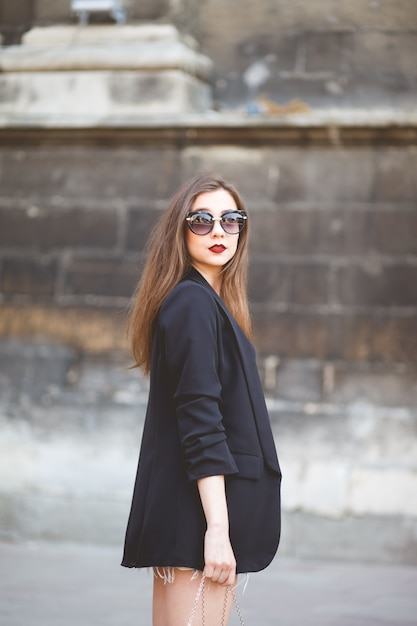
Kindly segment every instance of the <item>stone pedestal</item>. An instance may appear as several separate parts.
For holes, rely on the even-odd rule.
[[[89,125],[111,120],[118,121],[166,116],[177,116],[206,110],[211,105],[211,92],[208,82],[212,66],[211,61],[196,51],[195,42],[190,39],[185,42],[174,27],[169,25],[143,25],[139,26],[61,26],[34,29],[27,34],[22,46],[12,46],[0,52],[0,122],[8,124],[43,123],[49,125],[71,123]]]

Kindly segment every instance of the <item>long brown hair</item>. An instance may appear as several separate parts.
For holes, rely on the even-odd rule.
[[[217,175],[209,174],[201,174],[185,182],[172,198],[166,210],[156,224],[146,246],[147,256],[142,275],[134,295],[127,330],[135,363],[134,367],[142,367],[145,374],[149,374],[151,361],[152,340],[156,318],[163,302],[172,289],[178,284],[192,266],[185,242],[186,216],[198,196],[203,193],[224,189],[232,196],[239,210],[246,210],[242,200],[235,187]],[[251,325],[247,297],[248,228],[247,224],[240,234],[237,250],[234,256],[223,268],[222,285],[220,294],[224,302],[247,336],[251,338]]]

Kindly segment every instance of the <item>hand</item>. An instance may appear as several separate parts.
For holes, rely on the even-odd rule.
[[[205,565],[204,572],[207,578],[224,586],[230,586],[235,583],[236,573],[236,562],[233,551],[227,531],[218,527],[207,528],[205,536],[204,554],[205,558]]]

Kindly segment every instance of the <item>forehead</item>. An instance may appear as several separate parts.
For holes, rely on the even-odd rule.
[[[221,189],[215,190],[216,191],[202,193],[197,197],[192,206],[192,210],[200,210],[205,209],[210,210],[210,212],[214,214],[237,209],[237,206],[235,201],[228,191]]]

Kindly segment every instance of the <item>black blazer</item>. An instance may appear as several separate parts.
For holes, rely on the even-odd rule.
[[[259,571],[268,565],[276,553],[280,535],[280,486],[281,474],[256,363],[254,348],[214,290],[196,270],[192,269],[167,297],[161,308],[156,325],[152,356],[149,398],[131,510],[126,535],[122,565],[129,567],[162,566],[179,566],[202,570],[204,566],[204,536],[206,524],[196,481],[200,478],[213,475],[225,475],[231,541],[237,563],[237,572]]]

